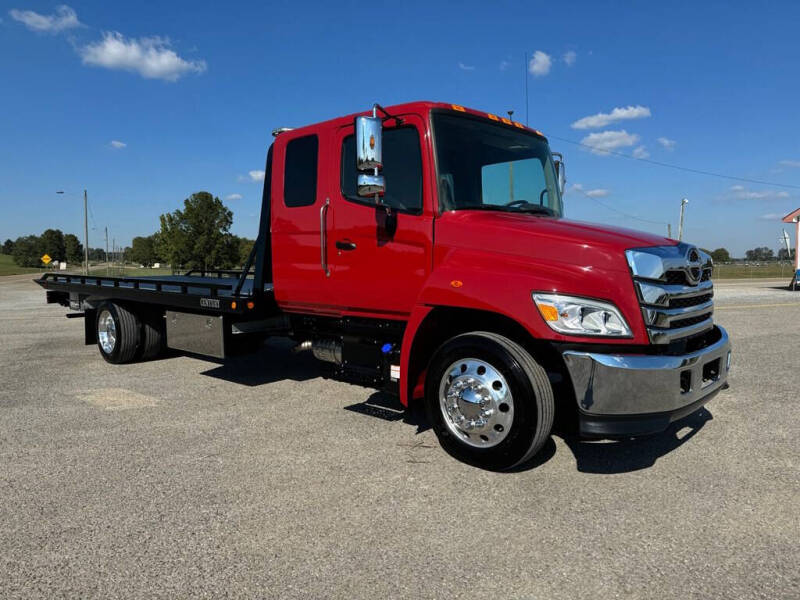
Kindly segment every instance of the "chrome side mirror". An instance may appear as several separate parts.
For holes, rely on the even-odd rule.
[[[385,193],[385,179],[378,171],[383,168],[382,157],[382,120],[375,115],[374,108],[372,117],[361,116],[356,118],[355,128],[356,154],[356,167],[358,171],[372,171],[372,173],[359,173],[357,183],[357,192],[360,197],[374,197],[376,204],[380,202],[380,196]]]
[[[551,154],[556,158],[555,162],[555,166],[558,180],[559,191],[563,196],[565,189],[566,185],[566,181],[565,164],[563,160],[563,154],[555,152]]]
[[[381,175],[377,175],[362,173],[358,175],[357,182],[357,194],[362,197],[369,197],[382,196],[385,192],[385,178]]]
[[[376,117],[366,117],[362,116],[356,118],[356,122],[357,170],[364,171],[382,168],[382,122],[380,118]]]

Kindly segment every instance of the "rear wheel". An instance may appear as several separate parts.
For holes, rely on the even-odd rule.
[[[522,346],[503,336],[487,332],[473,332],[451,338],[437,350],[431,361],[426,378],[425,402],[430,421],[443,448],[457,459],[491,470],[506,470],[526,462],[541,449],[549,437],[553,422],[554,406],[552,389],[545,371]]]
[[[123,307],[112,302],[108,302],[100,306],[97,311],[96,324],[97,340],[101,355],[107,361],[114,364],[121,364],[133,361],[141,342],[141,329],[139,320],[135,314]]]
[[[141,343],[139,353],[139,359],[147,360],[156,358],[164,352],[165,348],[165,335],[164,331],[165,327],[164,319],[162,313],[150,313],[141,315]]]

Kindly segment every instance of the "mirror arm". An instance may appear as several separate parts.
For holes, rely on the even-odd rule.
[[[395,120],[396,124],[400,125],[404,122],[402,118],[391,114],[383,107],[380,104],[376,103],[373,106],[373,117],[377,117],[377,111],[381,111],[385,115],[382,119],[383,123],[389,120]]]

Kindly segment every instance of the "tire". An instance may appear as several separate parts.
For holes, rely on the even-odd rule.
[[[162,313],[151,313],[141,316],[141,344],[137,358],[144,360],[150,360],[158,357],[165,351],[165,337],[164,333],[165,325]]]
[[[141,343],[142,335],[140,322],[136,314],[113,302],[107,302],[98,307],[96,314],[96,327],[98,347],[103,358],[108,362],[114,364],[122,364],[131,362],[135,360]]]
[[[521,345],[501,335],[477,331],[453,337],[439,348],[430,361],[425,383],[425,405],[429,420],[442,446],[449,454],[462,461],[488,470],[499,471],[511,469],[528,461],[540,451],[548,439],[552,428],[554,413],[553,391],[545,371]]]

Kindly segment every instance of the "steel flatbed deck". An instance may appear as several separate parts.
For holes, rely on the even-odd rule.
[[[47,290],[48,302],[65,304],[69,300],[124,300],[160,305],[166,308],[190,309],[196,311],[249,316],[255,312],[262,314],[274,308],[273,284],[265,283],[261,294],[254,293],[254,278],[242,277],[242,272],[216,272],[215,276],[185,274],[164,276],[128,277],[73,275],[49,273],[34,281]]]

